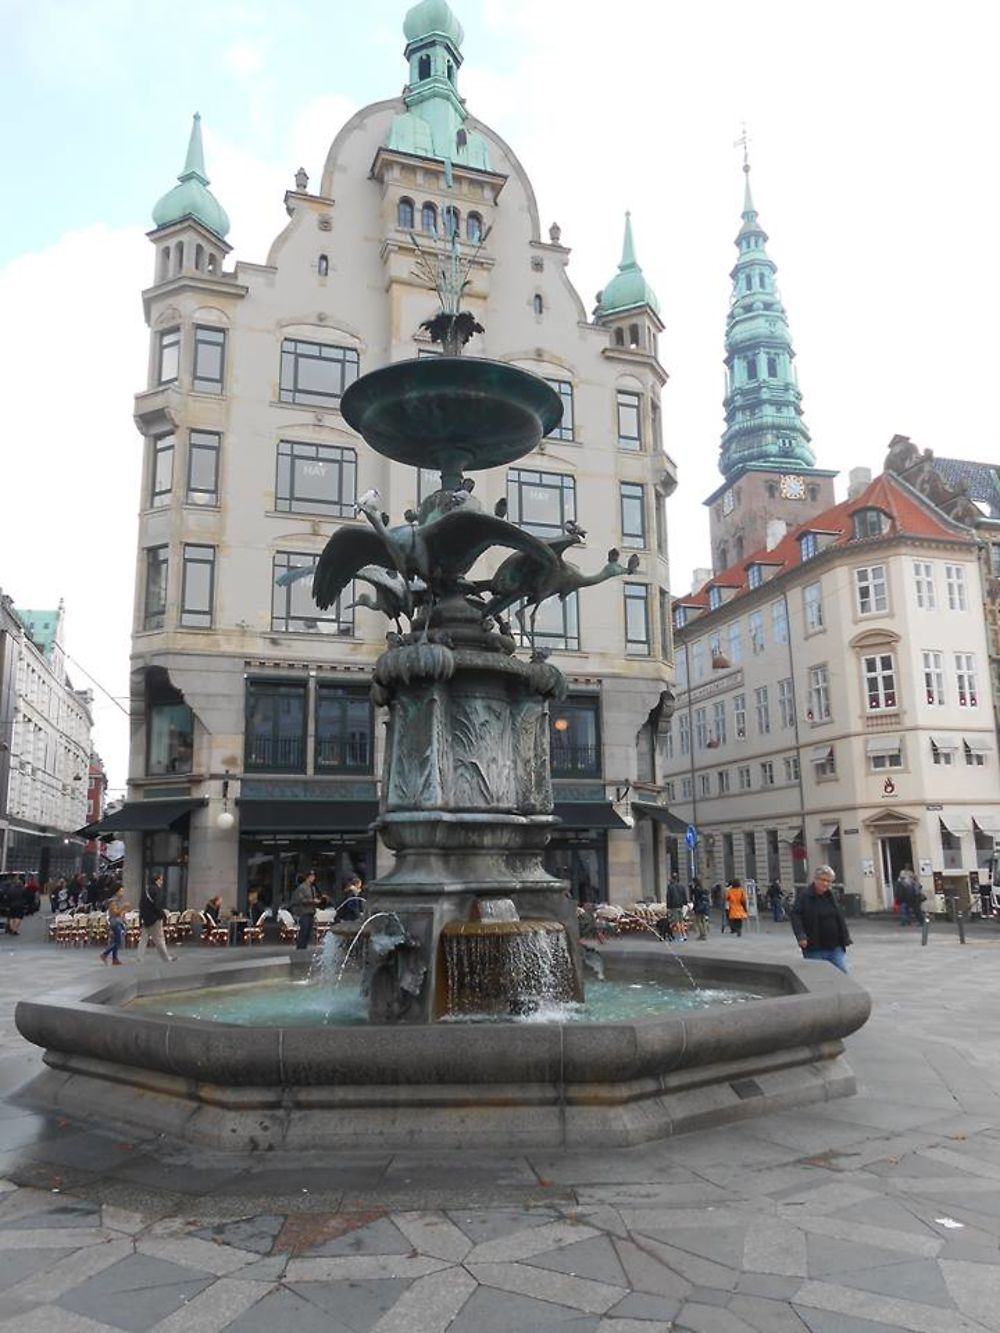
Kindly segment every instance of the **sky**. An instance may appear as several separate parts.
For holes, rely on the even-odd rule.
[[[863,465],[878,473],[894,432],[944,455],[1000,462],[994,413],[998,337],[990,292],[1000,224],[995,55],[1000,46],[1000,7],[977,0],[843,0],[839,3],[647,0],[453,0],[465,32],[460,87],[471,111],[510,143],[534,184],[544,231],[556,220],[572,253],[570,273],[588,308],[618,266],[625,209],[631,209],[638,257],[661,302],[664,442],[679,468],[679,489],[668,507],[674,592],[688,590],[693,567],[708,565],[707,513],[700,502],[718,486],[717,451],[723,424],[723,335],[742,196],[740,133],[747,126],[756,201],[791,327],[806,420],[820,466],[846,470]],[[141,442],[131,419],[133,394],[143,387],[148,342],[139,293],[152,281],[151,209],[182,167],[192,112],[201,111],[211,187],[232,218],[233,258],[260,262],[285,220],[282,197],[299,165],[318,183],[328,146],[352,110],[402,91],[404,2],[339,0],[171,0],[0,0],[0,107],[5,207],[0,214],[0,393],[4,408],[0,502],[0,586],[23,608],[65,604],[73,683],[95,689],[95,740],[116,790],[125,787],[127,747],[126,703]]]

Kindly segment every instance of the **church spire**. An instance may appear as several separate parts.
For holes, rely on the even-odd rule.
[[[160,199],[154,207],[152,216],[156,228],[165,227],[189,218],[204,226],[220,240],[224,240],[230,228],[229,219],[225,211],[208,188],[209,180],[205,171],[200,114],[195,112],[183,170],[178,177],[178,184]]]
[[[601,293],[595,313],[599,318],[630,310],[647,307],[659,315],[659,305],[655,293],[647,281],[636,258],[630,212],[626,211],[622,253],[617,272]]]
[[[780,470],[815,465],[809,433],[802,418],[801,399],[794,368],[794,354],[786,314],[777,292],[775,281],[776,266],[766,252],[767,235],[759,221],[750,186],[750,168],[745,135],[743,139],[745,184],[742,223],[735,242],[739,253],[731,275],[733,285],[726,329],[727,392],[724,402],[726,426],[722,439],[719,467],[726,479],[749,465]]]

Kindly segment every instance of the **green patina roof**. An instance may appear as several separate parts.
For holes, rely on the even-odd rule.
[[[153,221],[158,229],[189,218],[199,222],[221,239],[225,238],[230,228],[230,223],[226,212],[208,189],[209,181],[205,173],[200,114],[195,112],[184,168],[178,179],[179,183],[159,200],[153,210]]]
[[[59,619],[59,609],[41,610],[22,609],[18,608],[17,615],[23,624],[27,633],[45,657],[50,657],[55,642]]]
[[[408,43],[416,41],[427,36],[439,34],[448,38],[456,47],[460,47],[464,38],[464,33],[461,25],[445,0],[423,0],[409,10],[404,19],[403,31]]]
[[[617,273],[602,291],[597,310],[598,316],[606,316],[648,305],[658,316],[659,306],[655,293],[645,278],[636,259],[630,216],[626,211],[623,250]]]

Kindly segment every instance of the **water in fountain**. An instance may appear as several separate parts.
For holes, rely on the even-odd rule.
[[[335,987],[339,986],[351,957],[359,941],[365,936],[366,930],[372,923],[382,918],[395,920],[402,935],[405,939],[406,933],[405,927],[397,912],[377,912],[366,918],[359,928],[348,948],[344,951],[342,961],[334,983]],[[369,943],[378,947],[378,937],[368,935]],[[393,941],[398,941],[401,936],[392,936]]]
[[[450,1015],[473,1013],[500,1015],[529,1012],[546,1003],[566,1003],[580,999],[563,925],[552,921],[489,920],[476,922],[458,922],[447,925],[441,935],[446,981],[445,1012]]]
[[[511,922],[520,920],[517,909],[513,901],[508,898],[480,898],[477,903],[478,918],[482,921],[492,921]]]
[[[641,918],[627,913],[623,918],[639,926],[650,934],[662,945],[666,948],[668,955],[676,961],[693,989],[698,992],[701,988],[687,967],[680,955],[670,948],[671,941],[662,937],[650,924]]]

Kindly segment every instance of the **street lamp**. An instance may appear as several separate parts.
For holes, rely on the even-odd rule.
[[[216,824],[220,830],[227,831],[233,828],[236,822],[235,817],[230,811],[228,807],[229,779],[229,771],[227,768],[222,786],[223,808],[217,817]]]

